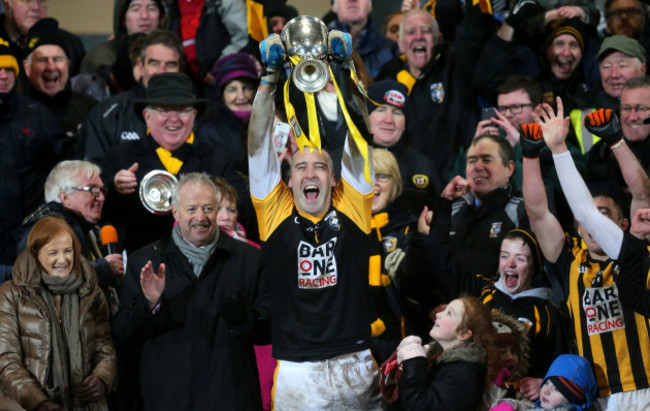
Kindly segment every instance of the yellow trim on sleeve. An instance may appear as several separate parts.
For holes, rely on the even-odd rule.
[[[351,185],[342,178],[337,185],[333,193],[333,203],[334,207],[351,219],[366,235],[372,231],[370,227],[372,219],[372,215],[371,211],[372,205],[372,200],[374,196],[374,191],[364,194],[360,193]]]
[[[259,224],[260,240],[265,242],[278,226],[287,218],[291,215],[293,208],[293,197],[290,189],[281,180],[268,195],[263,199],[258,199],[253,196],[251,196]]]

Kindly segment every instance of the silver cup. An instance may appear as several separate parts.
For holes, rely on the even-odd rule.
[[[153,170],[145,175],[141,182],[139,191],[140,199],[144,207],[150,212],[154,214],[161,215],[168,214],[171,210],[171,197],[172,191],[178,181],[176,177],[167,171],[161,170]]]
[[[281,33],[280,37],[284,44],[287,55],[291,57],[296,56],[301,60],[292,70],[292,80],[298,89],[303,92],[314,93],[324,88],[329,79],[329,72],[327,64],[322,61],[327,52],[328,30],[324,23],[316,17],[303,15],[295,18],[288,22]]]

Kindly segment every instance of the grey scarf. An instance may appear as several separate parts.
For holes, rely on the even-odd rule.
[[[61,404],[67,409],[75,409],[73,402],[72,389],[81,385],[84,378],[83,361],[83,352],[81,344],[79,328],[80,317],[78,288],[84,283],[81,275],[73,272],[65,278],[51,276],[42,271],[41,278],[43,287],[42,295],[46,303],[51,325],[51,372],[46,385],[45,390],[49,398]],[[61,295],[61,323],[57,317],[54,302],[52,295]]]
[[[172,231],[172,238],[175,244],[180,250],[183,255],[188,258],[189,261],[195,275],[198,278],[214,250],[219,236],[219,229],[217,229],[214,239],[204,247],[195,247],[182,238],[179,227],[177,224]]]

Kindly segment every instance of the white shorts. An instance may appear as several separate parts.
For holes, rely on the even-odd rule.
[[[620,410],[629,411],[641,411],[650,410],[650,388],[613,394],[607,397],[600,397],[596,399],[595,409],[599,411],[616,411]]]
[[[327,360],[298,362],[279,360],[276,368],[272,398],[274,410],[381,410],[383,406],[379,386],[379,370],[369,350],[342,355]]]

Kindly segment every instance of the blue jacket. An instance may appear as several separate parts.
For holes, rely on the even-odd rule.
[[[575,383],[583,389],[587,400],[585,403],[578,405],[571,405],[571,410],[589,410],[597,394],[597,389],[595,377],[591,366],[587,360],[579,355],[569,354],[564,354],[557,357],[550,367],[546,375],[543,384],[549,378],[553,376],[559,376],[570,380]],[[539,399],[535,404],[536,408],[540,406]]]

